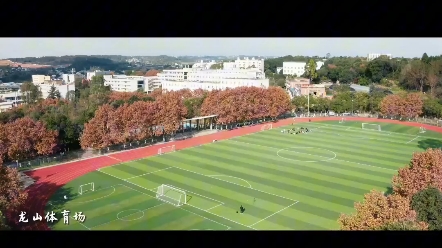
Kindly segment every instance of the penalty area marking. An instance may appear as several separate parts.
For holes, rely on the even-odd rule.
[[[119,212],[118,214],[117,212],[117,219],[123,221],[127,222],[132,221],[138,220],[144,217],[145,216],[144,211],[142,211],[138,209],[127,209],[129,210],[124,210]],[[142,215],[140,217],[131,219],[124,219],[124,218],[137,214],[137,213],[141,213]],[[120,217],[120,213],[121,214],[125,212],[129,212],[127,211],[137,211],[133,213],[123,217]]]
[[[97,198],[95,198],[91,200],[78,202],[79,201],[74,201],[69,204],[81,204],[90,202],[102,199],[110,196],[116,192],[116,190],[114,186],[122,186],[122,184],[118,184],[116,185],[103,188],[93,191],[91,192],[95,192],[100,191],[106,189],[112,188],[114,190],[107,195]],[[51,202],[47,202],[52,206],[53,206]]]
[[[420,138],[420,136],[416,136],[416,137],[405,143],[405,144],[409,144],[410,143],[418,138]]]
[[[249,188],[253,189],[251,185],[247,180],[237,177],[225,175],[206,175],[209,177],[226,177],[235,178],[241,180],[245,182],[249,185]]]
[[[321,148],[309,147],[291,147],[287,148],[284,148],[277,151],[276,153],[278,157],[289,160],[301,162],[309,162],[307,163],[322,162],[329,161],[335,159],[337,156],[338,155],[334,152],[330,150]],[[298,160],[284,157],[279,154],[282,151],[286,151],[294,153],[303,154],[317,157],[324,158],[326,158],[322,160],[314,160],[310,161]],[[301,148],[308,149],[313,149],[324,150],[329,152],[333,154],[333,157],[326,157],[318,155],[300,152],[293,151],[287,150],[291,148],[298,148],[303,149]]]

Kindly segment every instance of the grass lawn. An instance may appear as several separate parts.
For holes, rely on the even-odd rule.
[[[288,126],[200,146],[104,168],[71,181],[52,196],[46,210],[57,212],[58,222],[51,225],[53,230],[334,230],[339,228],[337,221],[340,214],[353,212],[353,202],[363,200],[363,195],[373,189],[389,192],[392,177],[399,168],[408,164],[413,152],[442,146],[442,134],[431,132],[419,133],[419,128],[391,124],[370,122],[381,126],[382,131],[361,129],[361,122],[349,122],[327,121],[295,124],[312,129],[309,133],[297,135],[281,133],[282,129],[293,128]],[[163,184],[177,188],[168,197],[174,202],[187,202],[179,208],[156,198],[157,187]],[[86,214],[86,221],[81,223],[71,218],[69,226],[64,224],[60,212],[64,209],[70,210],[72,217],[76,211]],[[83,194],[78,194],[80,185],[94,182],[94,191],[89,184],[82,186]],[[241,205],[245,208],[244,214],[237,213]]]

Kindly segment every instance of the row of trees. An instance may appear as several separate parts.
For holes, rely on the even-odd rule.
[[[418,93],[408,93],[410,94],[394,95],[389,95],[383,98],[380,104],[380,110],[383,115],[404,118],[409,119],[417,117],[423,113],[423,103],[422,96]]]
[[[117,106],[110,104],[106,104],[100,107],[93,118],[85,124],[83,133],[80,139],[82,148],[90,148],[101,149],[116,144],[145,140],[156,136],[173,134],[181,128],[181,120],[199,115],[218,115],[217,123],[226,124],[242,122],[254,119],[274,118],[291,110],[290,100],[286,92],[280,88],[274,87],[267,89],[252,87],[242,87],[221,91],[206,92],[201,90],[193,92],[188,90],[169,92],[156,96],[154,101],[138,101]]]
[[[403,168],[399,169],[398,174],[393,177],[392,182],[393,193],[389,195],[374,190],[364,196],[364,201],[360,203],[355,203],[355,208],[356,212],[353,214],[342,214],[338,221],[339,221],[342,230],[442,230],[442,150],[438,149],[428,149],[427,151],[414,154],[409,165]]]

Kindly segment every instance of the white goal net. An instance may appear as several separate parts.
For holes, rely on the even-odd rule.
[[[419,133],[425,133],[426,131],[427,130],[423,127],[420,127]]]
[[[172,146],[167,146],[159,148],[158,151],[158,155],[164,154],[167,153],[174,152],[175,150],[175,145],[170,145]]]
[[[372,130],[381,131],[381,126],[377,124],[366,123],[362,123],[362,129]]]
[[[95,190],[94,185],[94,183],[92,182],[90,183],[84,184],[79,186],[79,191],[77,192],[81,195],[89,191],[93,191]]]
[[[341,120],[339,120],[339,123],[344,123],[345,122],[345,118],[341,118]]]
[[[184,205],[187,201],[187,196],[185,191],[169,185],[163,184],[157,188],[156,197],[159,200],[173,205],[177,207]]]
[[[272,129],[272,124],[266,124],[261,127],[261,131],[268,130]]]

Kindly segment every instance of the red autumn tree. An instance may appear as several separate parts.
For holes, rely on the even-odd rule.
[[[124,104],[124,105],[110,111],[108,117],[109,117],[107,125],[109,131],[108,135],[109,141],[112,144],[118,144],[125,143],[128,137],[128,135],[126,132],[126,127],[128,120],[128,119],[131,119],[130,115],[129,117],[124,113],[128,112],[128,104]]]
[[[391,223],[395,223],[403,221],[411,221],[416,222],[416,212],[410,209],[410,202],[408,199],[395,194],[386,196],[381,192],[373,190],[371,192],[366,194],[362,203],[355,203],[355,207],[356,213],[347,215],[342,213],[338,221],[342,230],[379,230]],[[429,226],[425,223],[420,221],[419,225],[422,230],[426,230]]]
[[[163,92],[162,91],[161,89],[155,89],[155,90],[148,94],[148,95],[154,99],[155,99],[160,96],[161,96]]]
[[[17,170],[0,164],[0,209],[4,214],[6,210],[15,210],[23,204],[27,197],[27,193],[22,189],[22,185],[20,179],[20,177]]]
[[[401,109],[403,104],[402,105],[403,100],[400,96],[396,95],[389,95],[385,97],[384,97],[380,103],[380,110],[382,115],[394,116],[398,116],[400,115],[402,111]]]
[[[136,98],[141,99],[147,96],[148,95],[142,92],[117,92],[113,91],[109,96],[109,103],[121,100],[125,102],[129,101],[130,99],[135,97]]]
[[[110,133],[110,129],[109,124],[111,115],[114,110],[110,105],[107,104],[102,106],[95,112],[95,116],[87,123],[84,126],[83,134],[80,138],[80,144],[83,149],[90,148],[99,149],[107,147],[112,144],[111,139],[108,134]]]
[[[187,113],[187,109],[184,105],[182,96],[176,92],[168,92],[158,97],[154,103],[156,111],[155,115],[155,120],[159,126],[163,126],[165,134],[171,134],[177,131],[179,128],[183,119],[184,120]]]
[[[408,118],[408,119],[417,117],[421,114],[423,113],[423,101],[421,95],[417,93],[410,93],[406,95],[405,95],[402,100],[403,106],[401,109],[401,114],[400,112],[401,117]]]
[[[13,160],[23,160],[34,156],[38,154],[41,155],[48,155],[54,152],[57,145],[57,141],[58,133],[55,131],[46,129],[41,121],[36,122],[28,117],[18,119],[13,122],[6,125],[8,145],[8,157]]]
[[[268,116],[272,118],[276,118],[276,117],[285,113],[291,110],[291,104],[289,95],[282,88],[278,87],[269,87],[266,92],[269,99],[271,99],[270,104],[270,106]]]
[[[140,101],[134,103],[128,107],[127,115],[131,117],[127,122],[125,128],[127,134],[128,132],[131,140],[145,140],[153,135],[152,131],[152,127],[156,125],[154,122],[155,110],[154,106],[155,104],[151,102],[144,102]]]
[[[0,123],[0,164],[3,162],[6,157],[8,152],[8,148],[7,131],[6,125],[4,125]]]
[[[399,169],[398,174],[393,177],[392,182],[394,192],[402,196],[410,199],[416,193],[429,187],[433,187],[442,190],[442,151],[439,149],[428,149],[427,151],[419,153],[414,153],[409,166]]]

